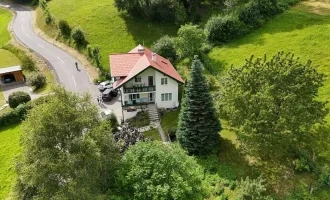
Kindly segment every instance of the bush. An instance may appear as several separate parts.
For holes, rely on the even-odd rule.
[[[33,89],[38,89],[42,87],[46,84],[46,78],[43,74],[39,73],[33,73],[29,75],[28,74],[27,81],[28,85],[32,86],[33,87],[35,88]]]
[[[326,166],[321,169],[321,173],[320,173],[318,181],[321,186],[330,186],[330,168]]]
[[[86,40],[84,34],[84,32],[79,28],[75,28],[74,30],[73,28],[72,34],[73,35],[71,35],[77,46],[85,46],[86,44]]]
[[[174,44],[174,38],[172,38],[167,35],[165,35],[156,41],[151,48],[153,51],[162,56],[170,60],[171,61],[175,61],[176,59],[176,52]]]
[[[301,157],[299,158],[294,160],[293,163],[296,171],[301,172],[306,171],[310,171],[310,167],[309,167],[307,159],[303,158],[305,157]]]
[[[279,13],[280,11],[276,3],[276,1],[272,0],[253,0],[241,7],[238,14],[239,20],[252,28],[257,28],[261,26],[262,24],[266,19]]]
[[[205,27],[205,29],[207,33],[208,40],[213,43],[222,43],[227,42],[236,38],[243,32],[244,32],[244,26],[242,26],[242,24],[237,18],[230,15],[227,15],[223,17],[221,16],[214,16],[209,19]]]
[[[19,92],[15,92],[9,95],[8,101],[9,105],[11,108],[15,108],[19,105],[31,101],[31,98],[29,94],[25,92],[21,91],[17,91]]]
[[[69,24],[66,20],[60,20],[58,23],[59,30],[60,30],[62,35],[65,36],[70,36],[71,34],[72,29],[71,28]]]
[[[45,23],[48,25],[52,23],[53,22],[53,18],[47,9],[46,11],[45,15],[46,13]]]

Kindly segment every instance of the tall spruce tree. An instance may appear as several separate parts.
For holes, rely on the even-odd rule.
[[[179,123],[176,135],[178,140],[183,148],[184,148],[191,154],[204,154],[216,149],[219,144],[220,139],[219,132],[221,129],[221,125],[217,117],[212,98],[209,92],[206,80],[202,73],[203,64],[195,57],[192,64],[192,68],[191,77],[187,84],[185,91],[185,95],[183,100],[181,112],[179,118]]]

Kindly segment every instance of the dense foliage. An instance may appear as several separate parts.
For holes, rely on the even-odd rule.
[[[123,177],[123,185],[122,187],[128,195],[126,199],[201,199],[203,194],[202,179],[202,171],[194,158],[187,155],[179,146],[172,144],[167,144],[165,145],[159,142],[141,142],[136,145],[131,147],[126,153],[123,158],[123,166],[121,170],[121,174]]]
[[[195,1],[187,0],[178,0],[180,1],[172,0],[115,0],[116,7],[120,10],[126,10],[130,14],[134,16],[141,16],[147,19],[157,21],[167,21],[174,22],[179,25],[189,20],[197,21],[200,17],[199,9],[202,2],[202,0],[193,0]]]
[[[205,45],[206,40],[206,36],[203,29],[200,29],[197,25],[187,24],[188,25],[181,26],[179,30],[178,31],[178,35],[176,39],[175,40],[175,46],[179,55],[182,57],[186,57],[193,58],[194,55],[199,55],[203,46]]]
[[[29,94],[25,92],[21,91],[16,91],[18,92],[14,92],[9,95],[8,99],[8,103],[11,108],[16,108],[18,105],[26,103],[32,100],[31,99],[31,98]]]
[[[58,25],[60,31],[63,36],[67,37],[71,35],[71,32],[72,30],[69,24],[66,20],[59,20]]]
[[[231,41],[241,34],[244,30],[244,28],[241,22],[235,17],[231,15],[227,15],[223,17],[221,16],[214,16],[209,19],[205,27],[205,29],[208,34],[208,40],[214,42],[212,43],[225,42]]]
[[[187,150],[191,154],[205,154],[218,149],[220,139],[219,132],[221,129],[221,125],[218,118],[213,104],[213,100],[210,94],[206,80],[202,73],[203,64],[199,60],[195,58],[192,64],[192,68],[191,77],[186,85],[185,92],[182,102],[182,106],[179,118],[179,122],[176,134],[179,142],[183,148]]]
[[[318,89],[323,86],[324,74],[319,74],[309,60],[307,63],[302,63],[292,54],[285,54],[281,51],[270,59],[264,58],[253,59],[253,55],[242,67],[232,67],[229,71],[227,76],[221,82],[221,91],[219,97],[218,105],[222,116],[229,121],[230,126],[236,129],[240,139],[248,151],[252,152],[256,151],[259,155],[270,156],[273,149],[277,149],[276,156],[280,156],[287,152],[291,147],[300,144],[308,143],[308,137],[314,124],[319,123],[324,123],[323,119],[328,112],[325,108],[325,103],[318,101],[316,98],[318,94]]]
[[[99,117],[97,109],[94,104],[90,101],[90,97],[85,95],[81,97],[75,94],[68,92],[60,88],[55,89],[56,94],[49,98],[48,103],[37,106],[30,111],[26,120],[23,124],[24,130],[22,138],[23,151],[18,160],[16,170],[18,175],[15,186],[13,189],[13,194],[16,199],[104,199],[106,195],[110,195],[111,188],[113,188],[115,183],[114,179],[117,166],[119,159],[119,152],[113,141],[110,126],[106,124],[101,123]]]
[[[170,37],[167,34],[159,39],[153,44],[151,48],[153,52],[155,52],[165,58],[169,59],[171,61],[175,61],[177,54],[176,52],[174,38]]]
[[[43,74],[38,72],[39,73],[32,73],[27,76],[27,84],[33,87],[35,88],[33,89],[38,89],[43,87],[46,83],[46,78]]]
[[[77,46],[85,46],[86,44],[86,39],[84,33],[82,29],[78,27],[77,27],[73,29],[71,35],[72,38],[75,42]]]

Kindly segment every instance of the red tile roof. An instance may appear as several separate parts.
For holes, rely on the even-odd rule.
[[[131,50],[130,52],[122,54],[110,54],[110,61],[111,73],[112,77],[126,77],[114,83],[114,89],[119,87],[142,71],[151,66],[152,67],[160,71],[178,81],[182,83],[184,82],[180,75],[178,73],[170,62],[170,61],[166,59],[161,56],[156,54],[156,62],[152,60],[152,54],[153,52],[148,49],[138,45],[138,46]],[[138,51],[142,48],[144,48],[144,51]]]

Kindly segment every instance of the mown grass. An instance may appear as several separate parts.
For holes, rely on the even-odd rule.
[[[158,129],[152,129],[143,133],[144,135],[144,137],[150,137],[157,141],[161,141],[161,139],[159,135]]]
[[[20,60],[16,57],[16,55],[6,50],[2,49],[0,49],[0,69],[3,68],[19,65],[21,64]]]
[[[12,17],[12,15],[9,11],[0,8],[0,47],[1,47],[5,44],[10,40],[10,36],[8,32],[8,25]]]
[[[138,44],[144,44],[150,47],[152,43],[163,35],[175,35],[178,27],[172,24],[151,22],[136,18],[129,17],[126,13],[122,13],[118,12],[114,5],[114,0],[57,0],[55,1],[50,1],[48,5],[51,14],[55,16],[57,20],[62,19],[67,20],[72,27],[79,26],[85,31],[87,40],[93,45],[97,45],[100,49],[102,58],[102,65],[105,70],[109,71],[109,54],[112,53],[126,52],[132,49]],[[38,26],[49,35],[54,37],[56,35],[53,29],[45,24],[44,20],[39,15],[43,12],[38,11]]]
[[[15,176],[14,165],[15,157],[19,154],[22,149],[19,144],[20,137],[21,131],[21,126],[19,125],[15,125],[13,126],[5,127],[1,127],[0,132],[1,141],[0,144],[0,195],[0,199],[5,199],[8,195],[11,186],[14,180]]]
[[[10,40],[10,36],[8,30],[8,24],[10,23],[12,16],[12,15],[9,11],[0,8],[0,64],[0,68],[3,68],[13,66],[21,64],[20,63],[19,59],[12,53],[6,50],[2,49],[1,48],[4,45]]]

